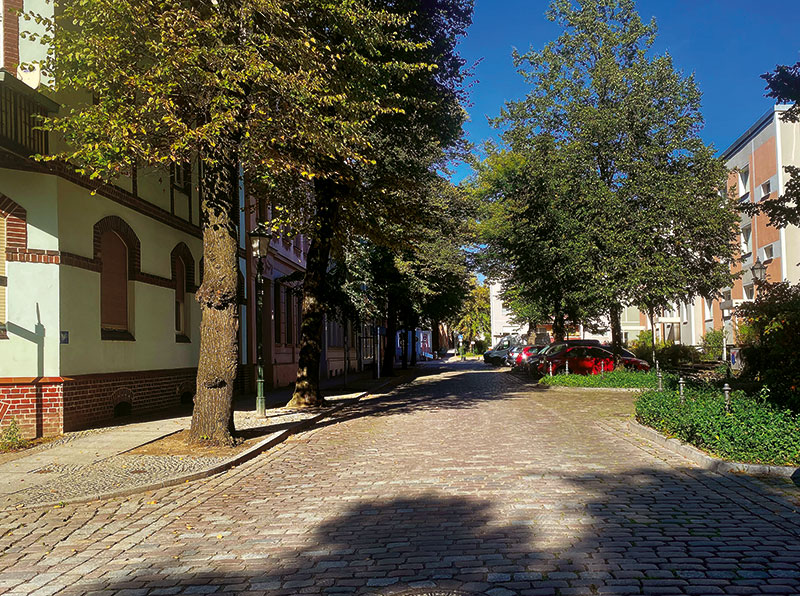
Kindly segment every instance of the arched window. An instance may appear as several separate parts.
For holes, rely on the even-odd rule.
[[[102,233],[100,241],[100,251],[102,260],[101,279],[101,330],[108,333],[103,334],[105,339],[120,339],[115,334],[129,332],[128,315],[128,248],[120,236],[112,230],[107,230]]]
[[[188,323],[187,319],[188,315],[188,311],[186,307],[186,267],[182,257],[176,257],[175,264],[175,327],[176,335],[185,337],[187,335]]]

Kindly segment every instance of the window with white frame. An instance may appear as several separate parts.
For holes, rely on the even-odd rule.
[[[762,260],[767,261],[773,259],[774,255],[774,248],[772,244],[769,244],[763,248],[763,251],[764,255]]]
[[[770,194],[771,190],[771,180],[767,180],[759,186],[759,200],[766,198]]]
[[[744,198],[749,192],[749,167],[745,167],[740,169],[738,173],[738,183],[739,197]]]
[[[712,308],[713,302],[708,299],[704,299],[704,308],[705,320],[713,320],[713,315]]]
[[[745,299],[748,300],[753,300],[754,298],[754,285],[750,284],[752,285],[748,285],[744,286],[744,291]]]
[[[742,255],[749,255],[752,251],[752,229],[751,225],[747,225],[742,227],[741,234],[741,249]]]

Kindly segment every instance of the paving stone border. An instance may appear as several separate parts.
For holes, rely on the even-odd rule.
[[[646,387],[627,388],[609,387],[576,387],[572,386],[550,385],[543,383],[537,382],[536,386],[549,390],[566,391],[598,392],[623,392],[627,393],[634,392],[640,392],[651,389]]]
[[[669,438],[654,429],[645,426],[630,418],[627,422],[627,427],[631,432],[649,440],[678,454],[696,463],[704,469],[718,473],[729,474],[746,474],[756,476],[769,476],[789,478],[800,487],[800,467],[788,466],[777,466],[727,461],[707,454],[699,449],[676,438]]]

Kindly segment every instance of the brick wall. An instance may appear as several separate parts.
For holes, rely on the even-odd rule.
[[[17,422],[24,438],[34,438],[40,436],[56,435],[61,433],[63,414],[62,380],[60,378],[51,380],[35,380],[27,381],[21,380],[17,383],[7,382],[0,384],[0,429],[6,429],[13,419]]]
[[[65,379],[63,391],[64,399],[63,430],[70,431],[84,428],[114,419],[115,408],[122,402],[128,402],[132,414],[137,415],[180,405],[183,393],[194,394],[195,387],[196,368],[183,369],[83,375]]]
[[[184,396],[193,396],[195,392],[196,368],[83,375],[69,378],[17,379],[0,379],[0,429],[6,428],[15,418],[25,438],[56,435],[113,421],[116,407],[123,402],[129,403],[131,414],[140,415],[178,406]],[[254,392],[253,365],[240,366],[235,388],[237,394]]]

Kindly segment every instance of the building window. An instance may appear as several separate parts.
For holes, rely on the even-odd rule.
[[[282,343],[282,325],[281,327],[282,319],[281,315],[282,295],[282,291],[281,284],[277,282],[274,282],[274,301],[273,305],[274,321],[275,344],[279,344]]]
[[[129,339],[128,310],[128,248],[122,238],[114,232],[109,230],[102,234],[100,244],[102,262],[101,275],[101,331],[104,339]]]
[[[6,252],[6,218],[0,215],[0,338],[5,338],[7,334],[6,324],[7,322],[7,287]]]
[[[774,249],[772,244],[768,245],[763,248],[764,255],[763,260],[766,261],[773,259],[774,255]]]
[[[770,194],[771,190],[771,180],[767,180],[767,181],[761,184],[759,190],[759,200],[766,198]]]
[[[742,227],[741,236],[741,251],[743,256],[749,255],[752,251],[752,229],[750,225]]]
[[[293,301],[293,292],[287,288],[285,299],[286,327],[286,336],[285,343],[289,345],[294,344],[293,340],[294,322],[293,324],[294,313],[292,305]]]
[[[753,300],[754,298],[754,285],[746,285],[748,286],[744,286],[744,291],[745,299],[748,300]]]
[[[708,299],[703,300],[704,304],[705,320],[712,320],[713,318],[712,305],[714,304]]]
[[[749,192],[749,167],[745,167],[738,171],[738,183],[739,199],[745,199]]]
[[[181,257],[176,257],[175,262],[175,313],[174,311],[175,323],[176,341],[184,341],[188,340],[188,310],[186,307],[186,282],[187,278],[186,269],[186,265]]]
[[[297,304],[297,314],[296,327],[297,331],[295,344],[300,345],[301,336],[302,316],[302,293],[298,295]]]

